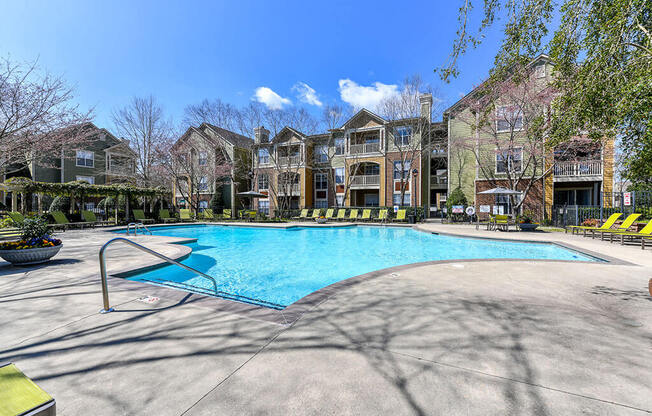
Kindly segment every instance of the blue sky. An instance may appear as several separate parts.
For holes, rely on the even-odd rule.
[[[447,60],[456,31],[459,2],[305,1],[113,1],[9,1],[3,5],[3,23],[0,27],[0,55],[19,61],[39,60],[40,67],[64,76],[76,89],[76,100],[83,107],[95,106],[96,124],[111,128],[111,112],[123,106],[133,96],[154,95],[174,121],[180,122],[186,105],[215,97],[238,106],[256,98],[271,106],[302,105],[318,116],[321,105],[345,101],[354,105],[371,104],[407,76],[417,74],[436,88],[440,99],[449,105],[480,82],[487,74],[498,46],[498,33],[494,29],[481,47],[468,53],[460,62],[461,76],[445,85],[432,70]]]

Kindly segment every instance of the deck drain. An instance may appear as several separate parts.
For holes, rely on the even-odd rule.
[[[400,277],[400,274],[395,272],[389,274],[391,275],[389,276],[394,277]]]

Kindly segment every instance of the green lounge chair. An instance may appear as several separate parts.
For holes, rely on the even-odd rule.
[[[222,219],[231,219],[232,215],[232,210],[230,209],[223,209],[223,212],[220,217]]]
[[[601,234],[601,240],[604,240],[604,235],[607,234],[617,232],[628,232],[629,229],[633,224],[636,219],[642,215],[638,213],[630,214],[618,227],[614,229],[596,230],[592,230],[592,238],[594,238],[597,231]]]
[[[194,221],[194,219],[192,218],[190,209],[180,209],[180,219],[182,222],[187,221]]]
[[[177,221],[175,217],[171,217],[168,209],[162,209],[160,210],[159,211],[159,216],[160,220],[164,223],[173,222]]]
[[[610,233],[610,242],[613,242],[614,235],[619,236],[621,245],[623,245],[626,238],[633,240],[636,238],[641,238],[641,248],[644,249],[645,247],[645,240],[652,239],[652,220],[650,220],[645,227],[638,232],[630,232],[626,231]]]
[[[603,230],[610,229],[616,221],[623,213],[613,213],[600,227],[582,226],[572,226],[568,227],[565,231],[566,233],[570,228],[572,234],[579,233],[580,230],[582,230],[584,236],[586,236],[586,232],[592,230]]]
[[[135,220],[144,223],[154,223],[154,219],[148,218],[146,218],[146,217],[143,210],[139,209],[133,209],[132,212]]]
[[[339,221],[345,220],[346,218],[346,209],[339,209],[337,215],[336,219]]]
[[[397,211],[396,219],[395,217],[394,221],[407,221],[406,214],[407,210],[403,209],[401,209]]]
[[[364,209],[362,215],[360,219],[362,221],[370,221],[371,219],[371,209]]]
[[[0,231],[0,240],[16,240],[20,238],[21,236],[21,232],[20,230],[16,228],[11,227],[9,228],[1,228]]]
[[[509,231],[509,226],[512,224],[508,215],[495,215],[492,220],[492,226],[493,230],[498,230]]]
[[[214,220],[215,218],[214,214],[212,209],[206,207],[202,213],[202,218],[206,220]]]
[[[326,211],[325,219],[333,219],[334,213],[334,209],[330,208]]]
[[[319,218],[321,214],[321,209],[317,209],[313,210],[313,212],[312,219]]]
[[[388,218],[388,210],[386,209],[384,209],[379,211],[378,220],[382,222],[386,222]]]
[[[60,211],[53,211],[49,213],[53,218],[55,220],[55,224],[51,224],[52,227],[65,229],[71,226],[78,226],[82,228],[86,226],[91,224],[87,222],[70,223],[64,213]]]
[[[18,226],[22,225],[23,221],[24,223],[25,217],[19,212],[9,212],[9,214],[8,214],[15,224]]]
[[[309,210],[307,209],[302,209],[299,216],[293,217],[293,219],[304,219],[308,217]]]
[[[112,225],[114,221],[106,220],[107,221],[102,220],[98,220],[94,212],[86,210],[82,210],[82,216],[84,220],[94,226],[97,225],[103,226],[104,225]]]
[[[0,414],[5,415],[21,415],[52,416],[56,414],[55,400],[29,378],[12,363],[0,364]]]
[[[357,220],[358,216],[358,209],[351,209],[350,212],[348,219],[353,221]]]

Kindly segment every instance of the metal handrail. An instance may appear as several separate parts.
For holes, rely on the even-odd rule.
[[[167,262],[178,266],[186,270],[213,281],[214,291],[217,297],[219,293],[216,280],[212,277],[193,268],[176,261],[166,256],[123,237],[117,237],[106,242],[101,248],[99,252],[100,271],[102,288],[103,302],[104,309],[99,312],[104,313],[112,312],[114,309],[110,307],[108,293],[107,275],[106,270],[105,255],[104,253],[107,247],[113,243],[118,242],[126,243],[130,245]]]
[[[141,222],[137,223],[133,222],[127,225],[126,235],[129,236],[131,227],[133,226],[134,230],[134,235],[138,235],[138,229],[143,228],[144,228],[145,231],[142,231],[143,235],[146,235],[145,230],[149,235],[152,235],[152,232]]]

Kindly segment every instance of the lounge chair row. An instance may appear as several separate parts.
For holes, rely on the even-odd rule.
[[[331,220],[346,221],[379,221],[383,222],[390,221],[407,221],[406,209],[398,210],[396,218],[390,219],[388,215],[388,209],[383,209],[378,211],[378,217],[371,217],[372,211],[371,209],[362,209],[362,216],[359,216],[360,210],[358,209],[350,209],[347,217],[347,209],[338,209],[336,215],[334,207],[327,209],[324,217]],[[302,209],[300,215],[292,219],[315,219],[321,217],[321,209],[317,209],[313,210],[312,215],[309,215],[309,209]]]
[[[95,214],[91,211],[82,210],[82,216],[85,221],[71,223],[63,212],[55,211],[50,212],[50,216],[54,219],[55,222],[48,225],[52,227],[65,230],[73,226],[80,227],[82,228],[88,226],[93,227],[99,225],[112,225],[113,221],[108,221],[98,220]],[[26,218],[19,212],[10,212],[9,215],[13,222],[18,226],[22,225]]]
[[[621,213],[613,213],[600,227],[582,226],[569,226],[566,232],[570,229],[572,234],[577,234],[581,231],[585,237],[590,233],[591,237],[594,238],[599,234],[602,241],[607,236],[609,236],[609,241],[613,242],[615,237],[623,244],[627,241],[631,241],[640,240],[641,248],[644,249],[647,242],[652,242],[652,219],[638,232],[633,232],[629,230],[637,219],[642,215],[638,213],[628,215],[619,226],[613,228],[616,222],[623,214]]]

